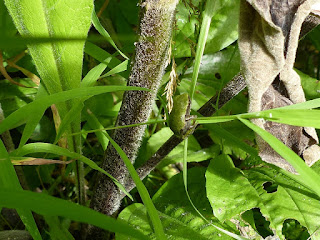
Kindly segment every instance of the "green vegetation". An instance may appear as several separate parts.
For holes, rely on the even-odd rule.
[[[126,85],[134,70],[142,69],[151,75],[151,70],[133,64],[139,54],[151,54],[142,50],[135,53],[138,41],[155,42],[161,40],[138,36],[139,18],[154,2],[162,12],[167,3],[175,6],[175,0],[162,0],[141,3],[136,0],[79,0],[57,1],[27,0],[0,0],[0,178],[0,240],[15,236],[33,239],[85,239],[88,226],[107,231],[111,239],[255,239],[276,235],[280,239],[320,239],[320,161],[309,168],[298,155],[269,133],[249,121],[260,118],[283,124],[320,129],[320,57],[320,26],[317,27],[300,41],[294,70],[299,74],[307,102],[270,110],[247,113],[248,91],[244,89],[227,101],[223,89],[240,72],[240,55],[237,43],[240,0],[180,0],[176,8],[176,19],[171,35],[170,24],[161,32],[172,41],[157,47],[162,51],[155,58],[161,63],[150,61],[157,66],[157,86]],[[153,94],[150,101],[151,114],[146,122],[115,126],[122,105],[124,92]],[[117,217],[101,214],[92,204],[99,174],[113,183],[118,194],[117,199],[122,201]],[[126,151],[113,137],[116,130],[141,126],[142,141],[133,161]],[[299,175],[293,174],[274,165],[263,162],[258,154],[257,134],[292,165]],[[112,145],[123,161],[131,180],[112,172],[103,164],[108,145]],[[184,102],[176,112],[183,120],[169,117],[173,96],[183,96]],[[217,101],[210,105],[214,112],[212,116],[201,116],[199,109],[215,95]],[[190,115],[198,117],[189,121],[188,96],[192,97]],[[174,135],[169,126],[169,120],[176,130]],[[169,63],[162,75],[162,70]]]

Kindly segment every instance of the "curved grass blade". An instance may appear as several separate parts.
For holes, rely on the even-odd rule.
[[[271,134],[265,130],[264,130],[252,123],[248,120],[239,117],[239,120],[258,134],[281,156],[291,164],[294,168],[300,175],[299,178],[304,184],[302,185],[306,186],[320,197],[320,176],[310,168],[306,164],[295,152],[290,149],[279,140]]]
[[[60,216],[68,218],[75,221],[86,223],[97,226],[103,229],[113,232],[117,232],[133,237],[137,239],[143,239],[148,240],[149,238],[144,235],[140,232],[132,227],[128,224],[124,222],[105,215],[97,212],[89,208],[64,200],[52,197],[48,195],[22,190],[14,190],[6,188],[0,188],[1,195],[0,196],[0,205],[4,207],[13,208],[18,209],[31,210],[39,214],[50,216]]]
[[[97,31],[104,37],[105,37],[106,40],[118,51],[120,55],[126,59],[129,59],[125,54],[120,51],[120,50],[116,45],[109,34],[103,27],[100,22],[95,12],[96,11],[93,11],[92,16],[92,22]]]
[[[111,75],[119,73],[127,70],[129,61],[127,60],[124,61],[109,71],[105,74],[101,76],[101,78],[104,77],[111,76]]]
[[[1,171],[0,178],[0,188],[9,188],[17,191],[22,189],[20,185],[14,168],[13,167],[12,163],[11,163],[9,155],[1,139],[0,140],[0,155],[2,158],[0,161],[0,167]],[[22,221],[33,238],[33,239],[37,240],[41,240],[42,239],[35,222],[32,214],[29,210],[21,208],[19,204],[19,203],[23,202],[20,198],[15,201],[18,201],[17,210],[18,213],[21,218]],[[6,198],[7,197],[5,193],[4,192],[0,190],[0,197]],[[0,204],[1,207],[4,207],[4,205]]]
[[[29,120],[29,116],[35,115],[39,115],[47,108],[53,104],[65,101],[76,98],[81,98],[101,94],[107,92],[121,91],[130,90],[144,90],[148,91],[148,89],[142,88],[122,86],[95,86],[97,87],[79,88],[70,90],[62,92],[57,93],[37,99],[30,103],[17,110],[7,117],[0,125],[0,133],[23,124],[25,122]]]
[[[199,73],[201,60],[204,52],[205,46],[207,39],[211,22],[212,17],[215,9],[215,1],[213,0],[209,0],[206,2],[206,6],[204,11],[203,16],[200,32],[200,33],[197,45],[196,55],[194,64],[194,68],[191,82],[190,97],[192,100],[194,94]]]
[[[10,156],[15,157],[20,157],[24,156],[28,154],[43,152],[46,153],[50,153],[68,157],[80,160],[81,161],[91,167],[91,168],[101,172],[111,178],[112,180],[119,188],[122,191],[132,200],[133,200],[132,196],[126,191],[125,187],[118,182],[113,176],[98,166],[96,163],[89,159],[78,153],[72,152],[67,149],[60,147],[59,146],[47,143],[32,143],[25,145],[18,149],[10,153]]]
[[[219,227],[213,224],[204,217],[201,213],[196,207],[191,199],[188,191],[187,180],[187,165],[188,159],[187,161],[188,149],[188,138],[184,140],[184,145],[183,164],[183,180],[186,194],[188,199],[190,203],[194,209],[199,215],[202,219],[212,226],[216,228],[216,229],[233,238],[239,240],[247,240],[249,239],[245,238],[233,233]]]
[[[89,125],[92,129],[98,129],[102,130],[100,131],[95,132],[95,134],[102,147],[104,151],[106,150],[109,142],[108,138],[105,136],[106,130],[103,129],[103,126],[92,112],[88,109],[86,109],[86,115],[87,121]]]
[[[124,162],[130,174],[136,185],[137,189],[146,208],[149,214],[154,229],[155,235],[158,239],[165,240],[166,238],[165,234],[164,233],[162,224],[157,211],[154,205],[146,188],[139,177],[134,167],[125,153],[115,141],[105,132],[105,135],[116,150]]]

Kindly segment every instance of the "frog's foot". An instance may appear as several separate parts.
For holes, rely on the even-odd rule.
[[[194,120],[198,117],[196,115],[191,115],[185,118],[187,122],[188,121]]]

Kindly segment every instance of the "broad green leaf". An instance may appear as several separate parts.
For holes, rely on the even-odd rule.
[[[191,205],[186,195],[183,183],[182,173],[173,177],[162,186],[154,196],[153,200],[158,210],[168,237],[175,239],[191,239],[201,239],[205,240],[210,239],[234,239],[222,233],[202,219]],[[223,225],[214,217],[209,203],[206,197],[205,188],[205,177],[204,179],[205,168],[193,168],[188,171],[188,189],[192,200],[201,213],[215,225],[232,232],[238,233],[233,223],[226,221]],[[143,233],[153,236],[152,231],[148,225],[148,219],[145,208],[140,204],[135,204],[126,208],[120,213],[119,218],[124,220],[139,230]],[[120,234],[116,234],[116,238],[121,240],[126,238]]]
[[[4,1],[1,1],[0,4],[0,27],[3,36],[14,36],[17,31],[7,10],[4,4]],[[3,51],[2,47],[1,48]]]
[[[320,83],[318,79],[312,78],[308,75],[296,69],[295,70],[299,75],[301,80],[301,84],[303,88],[305,95],[306,99],[310,100],[311,99],[319,98],[320,96]]]
[[[205,50],[205,54],[217,52],[235,42],[238,38],[238,30],[239,10],[240,0],[216,0],[215,4],[220,6],[213,15],[208,36]]]
[[[6,116],[7,116],[18,109],[31,102],[35,99],[35,96],[37,92],[37,89],[33,88],[26,88],[11,84],[8,80],[1,80],[0,83],[0,89],[4,89],[0,92],[0,98],[1,106],[5,115]],[[20,79],[16,81],[26,86],[31,86],[29,81],[26,80],[28,79]]]
[[[41,78],[50,94],[78,87],[80,86],[84,41],[86,38],[91,22],[91,16],[93,9],[93,2],[89,0],[54,1],[29,0],[17,1],[13,1],[5,0],[5,3],[11,15],[18,30],[23,37],[43,37],[78,38],[84,40],[69,42],[63,42],[35,44],[31,44],[28,46],[31,55],[40,74]]]
[[[244,171],[244,173],[259,196],[259,201],[261,202],[260,208],[262,213],[270,222],[270,227],[276,230],[277,236],[284,240],[282,233],[283,224],[286,219],[294,219],[307,228],[310,235],[312,235],[312,239],[318,240],[320,237],[319,227],[320,217],[319,213],[320,205],[319,197],[314,194],[308,189],[291,179],[282,174],[278,171],[270,168],[263,167],[261,168],[256,168]],[[267,184],[272,184],[277,188],[269,192]],[[247,201],[254,202],[253,198],[248,198]]]
[[[213,13],[212,14],[212,21],[210,27],[206,46],[205,53],[214,53],[228,46],[238,39],[238,24],[239,4],[239,0],[229,1],[231,0],[216,0]],[[199,10],[206,1],[202,0],[196,0],[189,3],[187,2],[180,2],[177,7],[177,16],[176,14],[178,30],[175,37],[174,52],[175,58],[188,57],[192,56],[192,48],[194,47],[196,40],[196,32],[199,22],[199,16],[200,18]]]
[[[80,160],[81,161],[91,167],[91,168],[99,171],[106,175],[113,180],[116,185],[128,196],[132,199],[131,195],[127,192],[123,186],[111,175],[107,172],[101,168],[94,162],[78,153],[72,152],[67,149],[52,144],[46,143],[32,143],[25,145],[16,150],[11,152],[9,156],[18,157],[24,156],[28,154],[43,152],[46,153],[50,153],[68,157]]]
[[[213,96],[219,93],[228,81],[229,81],[239,72],[240,68],[239,64],[240,60],[239,52],[237,48],[233,46],[228,47],[228,48],[216,53],[212,54],[203,55],[200,66],[196,89],[197,94],[195,94],[192,104],[192,109],[197,110],[204,104]],[[181,80],[180,86],[178,86],[180,93],[189,91],[191,79],[195,67],[189,67],[186,71]]]
[[[52,197],[44,194],[36,193],[28,191],[20,190],[14,190],[6,188],[0,188],[1,195],[0,196],[0,206],[10,208],[30,210],[42,215],[53,216],[60,216],[68,218],[75,221],[86,223],[93,225],[112,232],[117,232],[140,239],[149,239],[143,234],[137,230],[133,228],[128,224],[105,215],[97,212],[89,208],[64,200]]]
[[[260,208],[264,216],[271,223],[270,227],[276,231],[277,235],[280,239],[284,239],[282,232],[283,224],[286,219],[294,219],[307,228],[310,234],[314,233],[318,228],[320,203],[319,198],[308,189],[298,183],[294,180],[286,176],[279,171],[265,166],[242,171],[234,167],[232,162],[229,157],[221,156],[212,160],[206,172],[207,186],[207,195],[214,211],[215,215],[222,221],[233,218],[240,215],[246,210],[253,208]],[[319,232],[311,239],[319,239]],[[266,186],[271,185],[275,186],[275,189],[270,189]]]
[[[1,171],[0,178],[0,188],[7,188],[18,191],[22,189],[20,185],[19,181],[14,168],[10,160],[8,152],[7,152],[3,143],[1,139],[0,142],[0,154],[3,159],[0,160],[0,167]],[[40,240],[42,239],[35,222],[32,214],[28,209],[23,209],[20,205],[18,208],[17,206],[17,211],[22,221],[31,235],[35,240]],[[0,198],[5,198],[7,197],[5,193],[1,190],[0,191]],[[1,204],[1,201],[0,203],[0,208],[5,207],[5,205]],[[21,199],[18,199],[18,202],[22,202]],[[8,199],[9,201],[9,196]]]
[[[227,150],[224,148],[230,148],[233,152],[237,152],[239,156],[239,158],[241,154],[244,158],[243,153],[246,155],[249,154],[252,156],[257,156],[258,152],[255,148],[244,142],[243,141],[242,136],[244,135],[234,135],[222,127],[224,125],[220,126],[217,124],[208,124],[206,126],[210,132],[210,135],[212,139],[216,142],[220,144],[224,151]],[[221,141],[221,143],[218,142]]]
[[[226,155],[220,155],[212,160],[206,172],[206,183],[207,195],[215,216],[222,222],[231,218],[245,211],[258,206],[260,201],[259,196],[254,188],[239,169],[235,167],[230,157]]]
[[[64,91],[79,88],[82,74],[83,51],[85,40],[91,24],[91,18],[93,10],[93,0],[48,1],[36,0],[27,0],[15,1],[5,0],[5,3],[12,18],[19,32],[22,37],[61,38],[78,38],[79,41],[52,42],[35,44],[29,43],[28,48],[29,52],[32,57],[42,82],[50,95]],[[19,147],[23,145],[33,132],[36,122],[40,120],[45,109],[38,108],[39,111],[28,112],[29,116]],[[77,162],[76,165],[78,198],[80,203],[84,205],[84,185],[83,166]],[[63,119],[70,109],[72,105],[77,105],[80,99],[73,99],[67,102],[60,102],[56,105],[60,119]],[[81,146],[81,136],[68,136],[67,139],[68,148],[73,151],[80,152]],[[68,127],[67,133],[79,132],[81,127],[81,111],[74,115],[74,120]]]

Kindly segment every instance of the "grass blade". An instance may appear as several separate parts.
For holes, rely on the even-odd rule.
[[[43,152],[46,153],[50,153],[68,157],[79,160],[91,167],[91,168],[101,172],[106,175],[113,180],[113,181],[130,199],[134,199],[132,197],[120,183],[111,175],[107,172],[101,168],[94,162],[78,153],[72,152],[67,149],[52,144],[46,143],[31,143],[26,145],[25,145],[18,149],[10,153],[10,156],[15,157],[20,157],[24,156],[28,154]]]
[[[123,160],[132,178],[135,183],[142,200],[145,205],[150,217],[154,230],[157,239],[166,239],[166,237],[164,233],[161,221],[159,217],[159,215],[154,205],[146,188],[139,177],[134,167],[128,158],[125,153],[113,139],[105,132],[106,133],[104,133]]]
[[[249,121],[250,120],[243,119],[239,117],[239,120],[258,134],[280,155],[289,162],[300,175],[301,181],[305,183],[303,185],[307,186],[309,189],[313,191],[320,197],[320,176],[310,168],[306,164],[295,152],[290,149],[279,140],[267,131],[262,129]]]
[[[97,226],[103,229],[113,232],[117,232],[133,237],[137,239],[143,239],[148,240],[149,238],[144,235],[140,232],[132,227],[128,224],[105,215],[97,212],[89,208],[64,200],[52,197],[44,194],[36,193],[28,191],[20,190],[16,190],[5,188],[0,188],[1,195],[0,196],[0,205],[5,207],[19,209],[31,210],[39,214],[50,216],[60,216],[68,218],[75,221],[86,223]]]
[[[0,178],[0,188],[9,188],[13,190],[20,190],[22,189],[19,183],[16,173],[10,160],[9,154],[8,154],[2,141],[0,139],[0,155],[2,158],[0,161],[0,167],[1,171]],[[22,202],[20,198],[16,200],[18,200],[17,211],[22,221],[33,238],[33,239],[37,240],[41,240],[42,239],[32,215],[31,211],[24,209],[20,207],[19,202]],[[6,198],[7,196],[4,192],[0,190],[0,198]],[[0,204],[1,207],[5,207],[5,205]]]
[[[29,116],[35,115],[39,115],[39,112],[44,112],[44,110],[53,104],[65,101],[76,98],[81,98],[95,95],[100,94],[107,92],[119,91],[132,90],[148,90],[144,88],[131,87],[123,86],[95,86],[97,87],[79,88],[61,92],[40,98],[39,98],[32,102],[17,110],[7,117],[0,125],[0,133],[3,133],[5,131],[18,126],[29,120]]]
[[[129,59],[125,54],[120,51],[120,50],[116,45],[109,34],[103,27],[100,22],[95,12],[96,11],[93,11],[92,16],[92,22],[97,31],[119,52],[120,55],[126,59]]]

